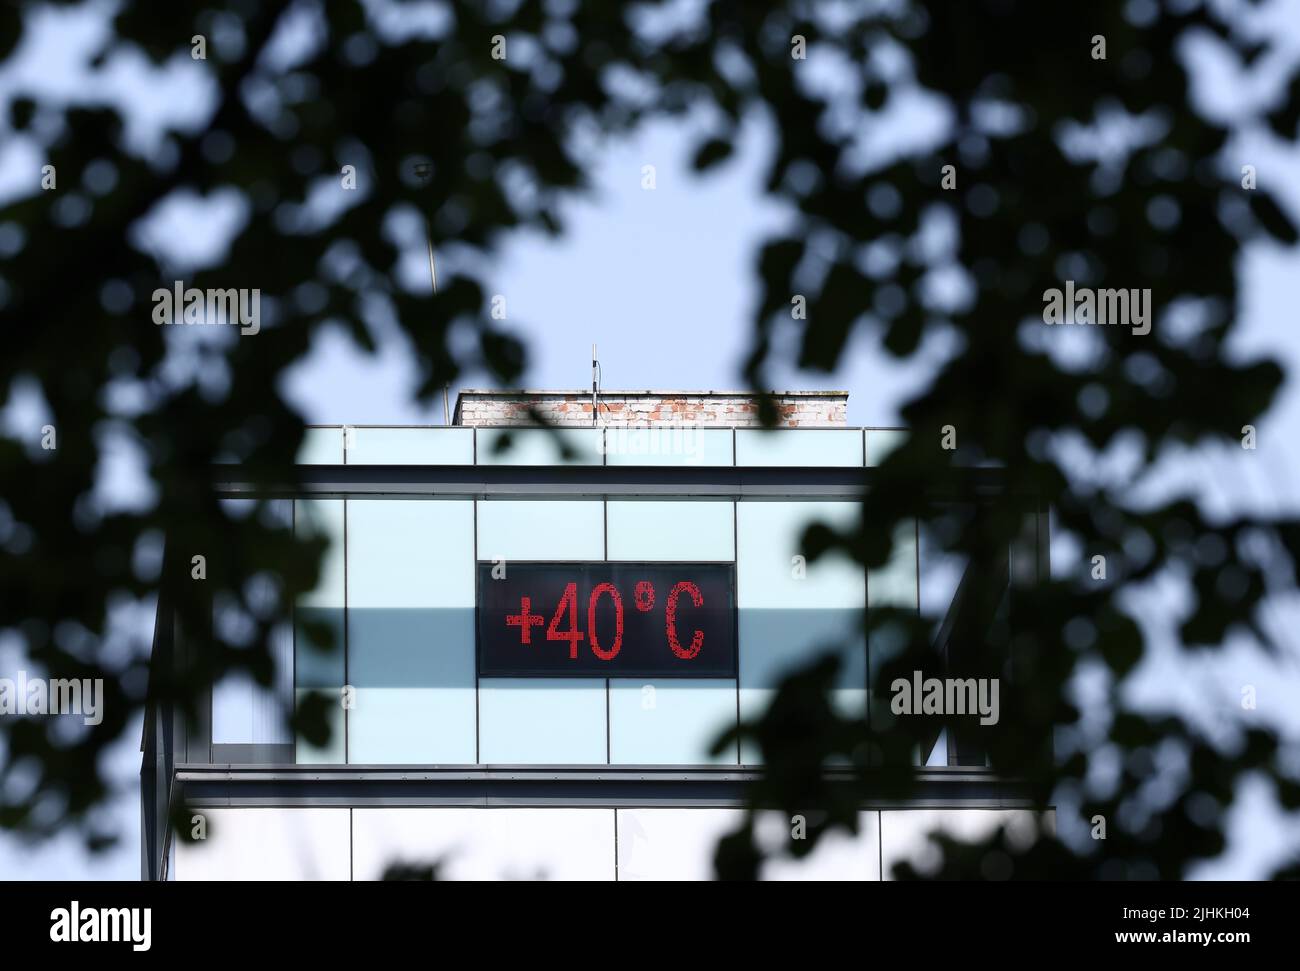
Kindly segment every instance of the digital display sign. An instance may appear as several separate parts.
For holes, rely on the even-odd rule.
[[[478,673],[484,677],[645,677],[664,678],[737,677],[733,564],[707,563],[482,563],[478,564],[477,601]]]

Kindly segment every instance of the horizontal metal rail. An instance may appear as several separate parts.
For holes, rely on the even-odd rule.
[[[312,806],[738,806],[746,803],[750,786],[764,777],[761,768],[633,766],[349,766],[250,766],[178,765],[175,776],[184,804],[191,807]],[[869,782],[870,793],[862,808],[1025,808],[1034,806],[1024,783],[978,767],[935,767],[882,773]],[[828,784],[847,784],[853,779],[850,771],[827,771]]]
[[[252,496],[334,498],[370,495],[400,496],[573,498],[597,496],[677,496],[752,499],[791,497],[853,499],[861,496],[879,472],[874,468],[844,467],[810,468],[806,467],[512,466],[329,465],[297,467],[298,482],[259,481],[237,466],[213,469],[216,490],[227,498]],[[925,491],[937,498],[966,498],[1006,494],[1004,469],[975,467],[936,475]]]

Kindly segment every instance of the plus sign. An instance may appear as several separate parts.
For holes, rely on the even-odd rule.
[[[543,625],[544,620],[541,615],[530,613],[531,607],[531,599],[525,595],[521,600],[520,614],[514,615],[507,615],[506,620],[507,626],[517,626],[521,628],[521,643],[528,646],[531,642],[531,627]]]

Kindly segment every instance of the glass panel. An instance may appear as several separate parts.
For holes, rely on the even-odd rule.
[[[922,762],[918,746],[917,758],[915,764],[923,764],[927,767],[946,766],[948,762],[948,750],[947,729],[942,729],[929,753]]]
[[[301,538],[325,538],[330,542],[323,556],[317,586],[299,599],[299,606],[342,608],[345,602],[344,557],[344,499],[306,499],[295,501],[295,532]]]
[[[607,506],[608,556],[611,560],[683,561],[730,561],[734,559],[734,518],[733,503],[729,501],[667,501],[611,500]]]
[[[473,508],[470,500],[351,500],[348,504],[348,677],[355,690],[355,707],[348,713],[349,733],[348,760],[353,763],[473,763],[475,759],[475,712]]]
[[[618,810],[618,880],[623,881],[709,881],[715,878],[714,856],[719,840],[739,827],[744,817],[742,810],[718,808],[631,808]]]
[[[733,436],[730,429],[711,429],[668,427],[632,428],[617,426],[606,426],[604,443],[606,464],[624,466],[728,466],[733,464]]]
[[[823,837],[810,855],[800,859],[791,858],[785,850],[789,846],[792,824],[791,818],[774,812],[760,813],[756,826],[756,840],[769,856],[761,872],[762,879],[772,881],[874,881],[880,879],[879,812],[867,810],[858,812],[858,831],[855,835],[839,829]]]
[[[310,427],[306,429],[295,460],[298,465],[323,465],[342,464],[344,460],[343,451],[343,433],[340,426]]]
[[[719,840],[737,829],[744,817],[740,810],[711,808],[652,808],[618,809],[618,880],[711,880],[715,878],[714,857]],[[860,811],[857,835],[838,830],[822,839],[811,854],[797,861],[786,854],[792,827],[791,819],[771,811],[758,815],[755,838],[767,857],[760,874],[763,880],[879,880],[879,828],[877,811]]]
[[[353,811],[353,871],[357,880],[379,880],[393,862],[440,864],[436,875],[443,880],[613,880],[615,867],[614,810],[603,808],[360,808]]]
[[[478,556],[480,560],[600,560],[604,558],[604,504],[598,500],[485,500],[478,503]]]
[[[918,562],[916,524],[915,520],[908,520],[897,525],[894,531],[893,552],[887,566],[869,571],[868,584],[868,607],[918,608]],[[895,650],[883,642],[884,635],[878,631],[870,652],[871,682],[876,683],[879,671]],[[947,765],[946,738],[942,749],[937,746],[928,753],[914,752],[914,764],[922,764],[923,755],[926,764]]]
[[[350,427],[346,438],[347,464],[469,465],[474,464],[474,429],[449,427],[433,428],[390,428]]]
[[[941,859],[938,848],[928,837],[930,832],[937,830],[963,841],[976,841],[986,839],[999,827],[1006,826],[1009,840],[1013,846],[1026,847],[1034,843],[1040,823],[1049,832],[1054,831],[1055,817],[1053,811],[1039,814],[1031,810],[996,809],[916,810],[884,811],[880,813],[880,843],[884,879],[892,879],[892,868],[899,862],[908,861],[923,873],[939,865]]]
[[[736,724],[737,683],[733,680],[702,679],[645,681],[630,679],[610,680],[609,703],[611,762],[616,764],[677,765],[716,763],[737,763],[737,752],[734,742],[719,757],[708,754],[712,745],[723,732]]]
[[[214,684],[212,690],[212,743],[219,745],[292,745],[292,739],[287,719],[293,696],[293,629],[289,623],[275,625],[270,631],[269,644],[275,672],[271,686],[259,685],[249,674],[242,672],[229,674]],[[269,526],[291,527],[293,515],[292,500],[274,500],[260,503],[251,499],[222,499],[222,507],[237,518],[244,519],[261,507],[262,521]],[[223,621],[220,600],[214,604],[214,623],[220,628]]]
[[[485,465],[560,465],[564,464],[595,465],[603,464],[601,430],[597,428],[566,428],[553,429],[539,428],[512,428],[507,430],[491,428],[477,428],[477,463]],[[567,459],[561,455],[561,443],[574,453]],[[500,451],[496,450],[508,433],[509,447]]]
[[[736,466],[862,467],[863,463],[863,437],[859,429],[771,429],[736,429]]]
[[[586,764],[607,763],[606,707],[606,683],[604,679],[483,679],[480,683],[480,761],[484,763],[519,764]]]
[[[868,586],[868,606],[918,607],[918,564],[915,520],[908,520],[895,527],[892,556],[886,566],[870,571]]]
[[[300,736],[297,740],[296,761],[300,763],[342,763],[346,761],[345,717],[340,693],[345,682],[344,633],[345,564],[344,559],[344,500],[298,500],[295,504],[295,530],[300,537],[323,536],[330,541],[322,560],[320,575],[316,589],[301,597],[295,609],[295,698],[299,702],[315,689],[338,702],[327,709],[331,731],[327,745],[316,746]],[[312,635],[316,625],[332,633],[333,647]]]
[[[245,672],[228,674],[212,687],[212,743],[217,744],[293,744],[286,716],[293,690],[293,630],[288,624],[274,627],[270,633],[271,650],[275,665],[275,682],[270,686],[262,686]]]
[[[741,719],[751,719],[764,713],[781,678],[831,650],[843,659],[833,698],[845,714],[860,715],[866,711],[866,653],[861,613],[867,597],[862,567],[842,555],[825,556],[812,565],[803,562],[799,542],[806,526],[819,520],[837,529],[852,526],[859,514],[858,502],[751,502],[737,504],[737,568],[740,652],[739,679]],[[751,745],[742,750],[742,763],[756,763],[760,753]]]
[[[322,880],[345,881],[350,879],[349,812],[347,808],[204,808],[208,823],[208,838],[193,843],[174,838],[175,859],[170,871],[172,879],[186,881],[265,880]]]
[[[865,429],[865,449],[867,466],[876,466],[882,463],[889,453],[902,445],[906,440],[908,434],[906,430],[898,429]]]

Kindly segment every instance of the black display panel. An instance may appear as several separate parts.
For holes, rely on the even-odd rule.
[[[664,678],[737,677],[733,564],[691,563],[506,563],[479,563],[477,589],[478,674],[483,677],[645,677]]]

